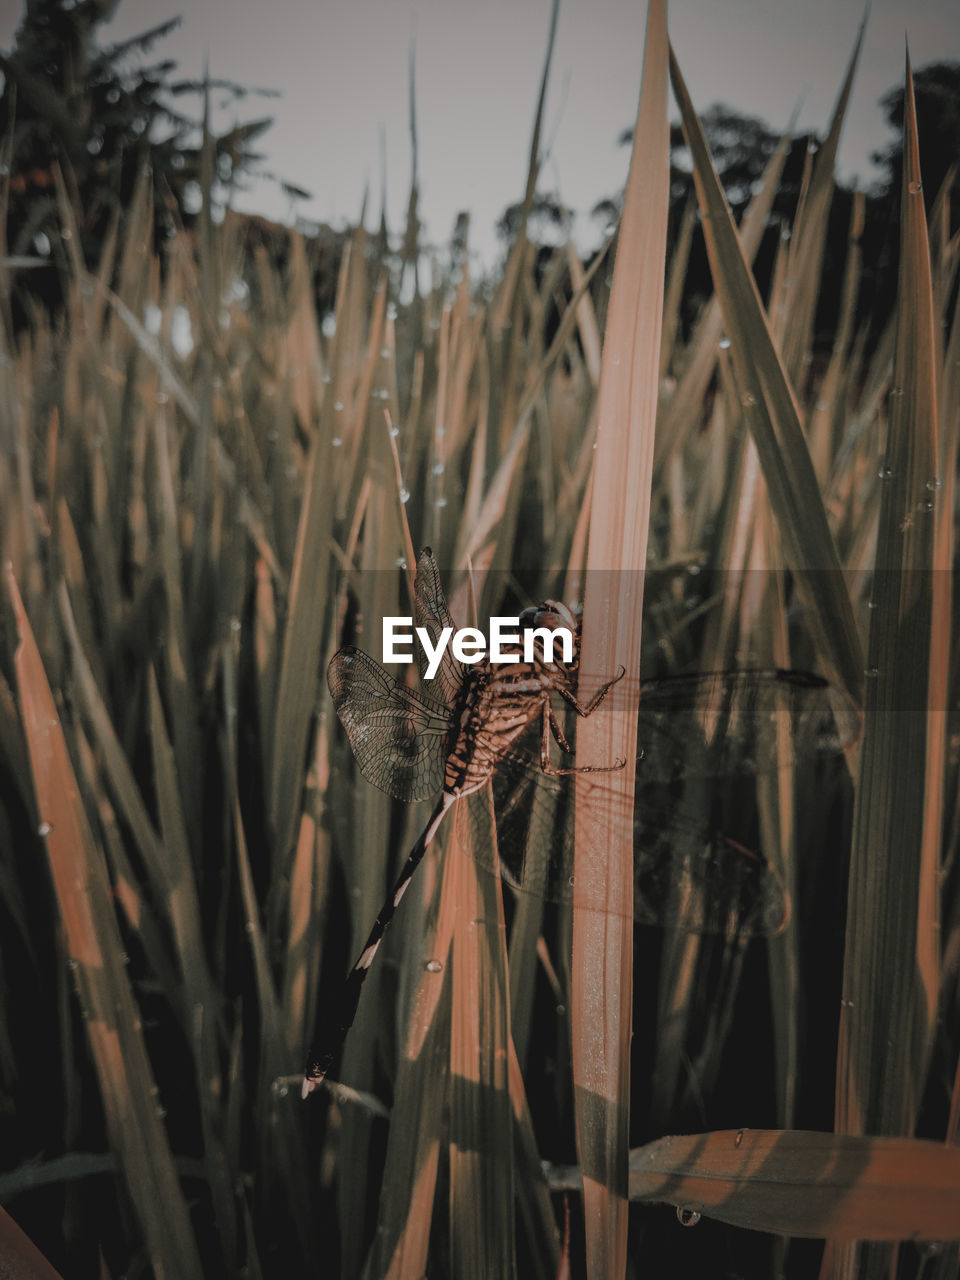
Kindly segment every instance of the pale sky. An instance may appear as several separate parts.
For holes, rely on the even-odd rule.
[[[472,212],[471,243],[488,263],[496,253],[494,223],[505,206],[521,196],[550,13],[549,0],[208,0],[123,0],[105,36],[118,41],[180,12],[182,27],[153,48],[152,58],[173,57],[184,76],[201,76],[206,56],[212,75],[282,91],[281,100],[246,99],[217,123],[272,114],[276,123],[260,142],[270,170],[315,194],[297,209],[304,216],[337,224],[357,218],[365,185],[370,187],[368,227],[379,220],[382,128],[386,146],[388,227],[401,233],[409,190],[408,49],[415,39],[422,220],[427,242],[445,243],[461,208]],[[782,129],[800,101],[799,129],[823,130],[834,104],[863,11],[858,0],[674,0],[668,9],[671,37],[697,109],[719,100]],[[577,210],[576,236],[585,247],[597,241],[588,209],[624,184],[629,155],[616,139],[633,122],[639,90],[646,5],[618,0],[562,0],[547,105],[545,137],[551,145],[541,184]],[[960,59],[960,8],[954,0],[874,0],[840,154],[840,176],[874,180],[868,153],[891,139],[876,100],[903,78],[905,35],[915,68],[933,60]],[[237,204],[284,220],[290,204],[275,184],[260,184]],[[0,0],[0,46],[9,49],[22,6],[15,0]]]

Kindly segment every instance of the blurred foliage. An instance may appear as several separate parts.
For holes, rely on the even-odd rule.
[[[932,62],[914,74],[914,84],[921,165],[928,210],[952,166],[956,164],[960,155],[960,62]],[[901,178],[903,151],[901,137],[904,115],[904,95],[902,85],[882,96],[880,103],[888,123],[895,132],[895,139],[871,155],[872,162],[884,169],[885,177],[879,189],[881,194],[892,195],[898,192]]]
[[[63,249],[60,240],[55,171],[58,166],[75,210],[83,255],[88,265],[98,260],[111,220],[130,206],[139,170],[145,167],[153,173],[154,243],[158,248],[181,226],[192,226],[201,207],[204,187],[221,200],[262,157],[253,146],[272,122],[265,118],[244,122],[209,140],[209,158],[204,155],[204,122],[179,105],[184,99],[200,97],[207,112],[212,92],[232,102],[251,92],[231,81],[178,79],[172,59],[146,60],[152,48],[180,24],[176,17],[130,39],[114,44],[100,44],[100,28],[114,16],[117,0],[92,0],[74,5],[61,0],[28,0],[11,52],[0,51],[4,82],[0,102],[0,135],[3,139],[5,172],[9,175],[6,235],[8,252],[20,268],[16,276],[21,319],[28,295],[54,308],[60,302]],[[205,181],[204,164],[210,165],[210,182]]]

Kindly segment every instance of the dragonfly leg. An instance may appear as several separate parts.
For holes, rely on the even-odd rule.
[[[582,766],[557,769],[552,763],[550,756],[550,740],[552,736],[564,752],[573,755],[573,750],[567,739],[548,699],[545,699],[543,705],[541,737],[540,764],[541,771],[550,776],[564,776],[582,773],[599,772],[612,772],[625,768],[625,760],[618,758],[612,766]]]
[[[616,676],[602,685],[590,702],[586,704],[581,703],[574,694],[562,686],[557,690],[564,699],[576,711],[579,716],[584,717],[591,715],[604,699],[609,690],[621,680],[626,673],[626,669],[621,665]]]

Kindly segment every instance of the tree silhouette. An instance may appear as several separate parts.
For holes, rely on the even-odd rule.
[[[960,158],[960,62],[939,62],[929,64],[913,73],[921,169],[927,206],[933,202],[949,170]],[[899,195],[902,169],[902,131],[904,116],[904,89],[899,87],[889,92],[879,101],[888,123],[898,135],[884,148],[872,154],[871,159],[885,171],[885,179],[881,188],[881,194]]]
[[[128,206],[143,165],[153,173],[155,240],[158,245],[179,225],[191,223],[200,207],[203,154],[203,123],[174,104],[187,97],[223,92],[232,100],[250,92],[231,82],[176,80],[173,60],[144,61],[151,48],[178,25],[179,18],[164,22],[129,40],[101,46],[97,39],[99,28],[114,15],[117,0],[28,0],[11,52],[0,52],[4,82],[0,100],[0,135],[4,142],[4,172],[7,177],[6,248],[15,269],[31,258],[50,261],[48,271],[16,271],[15,281],[22,305],[29,294],[56,308],[61,292],[57,265],[62,259],[55,173],[58,168],[72,203],[86,263],[95,263],[112,216]],[[272,121],[260,119],[239,125],[208,142],[214,177],[224,191],[261,158],[251,146]]]

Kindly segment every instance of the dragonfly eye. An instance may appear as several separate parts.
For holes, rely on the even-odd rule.
[[[542,633],[535,641],[537,650],[541,658],[544,656],[544,637],[548,634],[553,633],[552,647],[553,655],[551,662],[564,661],[563,655],[569,652],[571,656],[564,664],[569,667],[577,663],[579,655],[579,640],[577,623],[571,611],[562,603],[549,599],[536,607],[527,608],[521,613],[519,621],[521,631],[535,630]],[[561,635],[566,631],[571,638],[569,642],[561,641]]]

